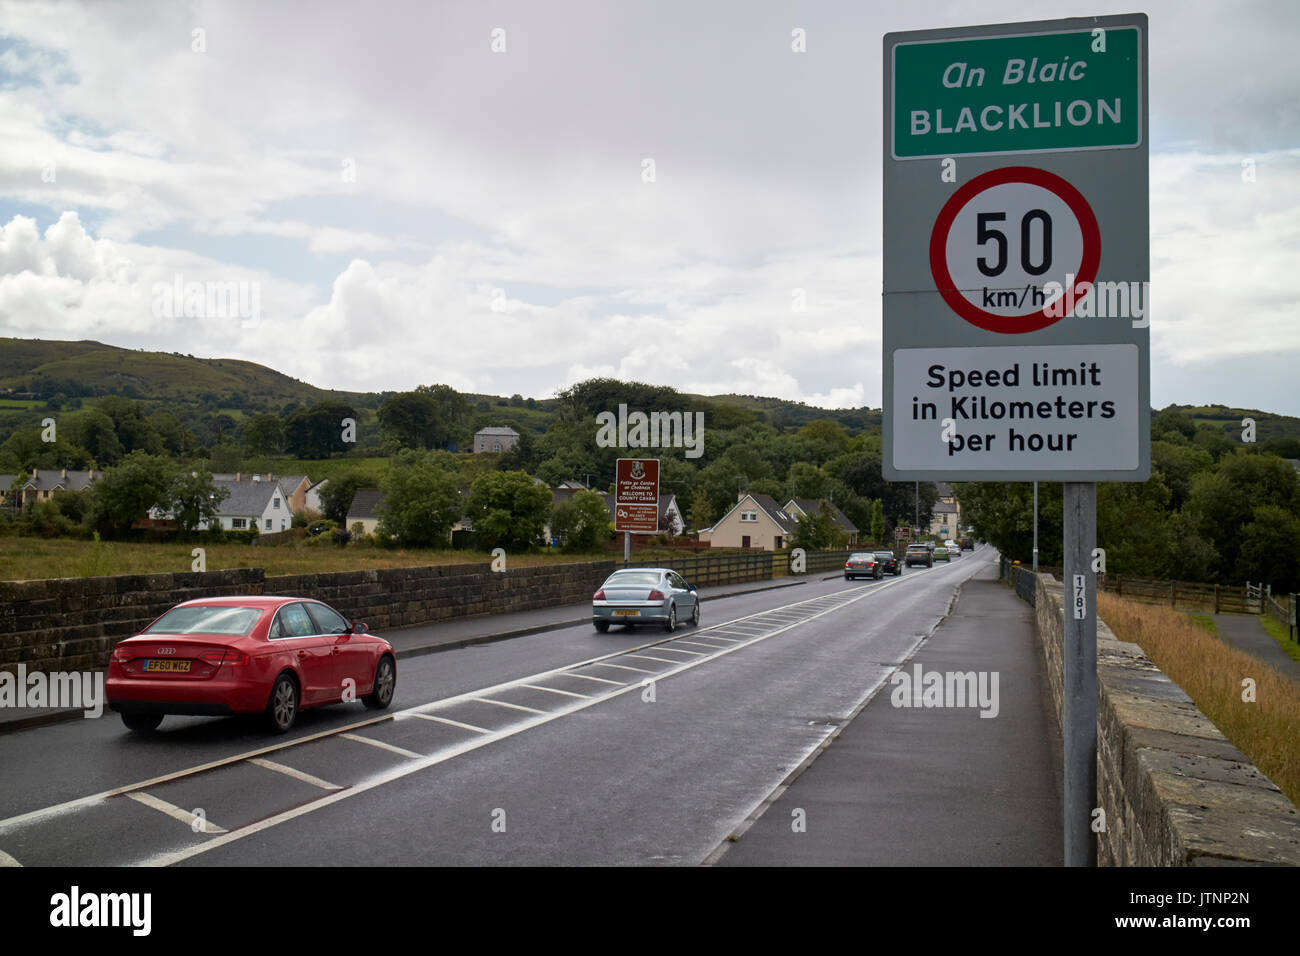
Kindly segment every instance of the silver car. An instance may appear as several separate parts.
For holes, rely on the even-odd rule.
[[[700,610],[696,589],[673,570],[661,568],[632,568],[615,571],[593,595],[593,622],[597,632],[607,632],[611,624],[634,625],[657,624],[670,633],[680,621],[688,620],[695,625],[699,624]]]

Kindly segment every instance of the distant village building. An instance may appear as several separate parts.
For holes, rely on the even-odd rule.
[[[509,451],[519,440],[520,434],[511,427],[486,427],[476,431],[474,439],[474,453],[497,453]]]
[[[780,550],[787,547],[798,526],[797,517],[787,512],[770,495],[740,493],[738,502],[710,528],[699,530],[699,540],[713,547],[740,548],[752,548],[764,550]]]
[[[353,500],[346,517],[345,526],[346,530],[352,531],[354,524],[360,523],[363,528],[363,533],[369,535],[375,533],[380,519],[375,509],[384,499],[384,494],[380,489],[356,489]]]
[[[33,469],[31,475],[21,474],[0,475],[0,504],[19,513],[37,502],[50,500],[55,494],[66,491],[81,491],[89,488],[93,482],[102,476],[104,472],[92,470],[80,471],[64,469]]]

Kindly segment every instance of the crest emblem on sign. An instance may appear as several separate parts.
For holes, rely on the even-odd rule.
[[[634,460],[631,467],[630,474],[631,478],[635,480],[642,480],[645,476],[645,472],[643,467],[643,463],[639,460]]]

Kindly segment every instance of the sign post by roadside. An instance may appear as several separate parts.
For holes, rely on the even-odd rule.
[[[1093,865],[1096,852],[1096,627],[1094,558],[1097,481],[1145,481],[1149,476],[1149,259],[1147,18],[1138,14],[896,33],[884,36],[883,251],[883,473],[886,480],[1064,481],[1066,614],[1064,637],[1065,856],[1067,865]]]
[[[658,529],[659,480],[660,466],[659,459],[618,459],[616,463],[615,504],[615,529],[624,533],[624,564],[630,563],[630,533],[655,533]]]

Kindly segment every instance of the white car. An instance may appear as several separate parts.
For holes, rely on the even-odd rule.
[[[951,557],[961,557],[961,550],[959,545],[949,541],[946,545],[946,550]]]

